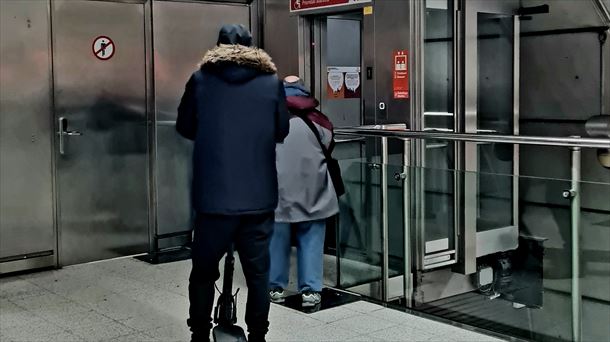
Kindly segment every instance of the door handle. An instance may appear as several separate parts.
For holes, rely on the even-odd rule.
[[[59,138],[59,151],[60,155],[64,155],[65,153],[65,138],[63,137],[70,136],[80,136],[84,135],[81,132],[77,131],[69,131],[68,128],[68,123],[67,118],[63,117],[59,117],[61,118],[58,118],[58,123],[59,129],[57,133]]]

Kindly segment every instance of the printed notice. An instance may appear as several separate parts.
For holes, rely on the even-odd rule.
[[[327,97],[330,99],[338,99],[361,98],[361,88],[360,67],[327,67]]]

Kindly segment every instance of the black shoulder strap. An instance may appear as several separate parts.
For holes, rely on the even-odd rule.
[[[307,118],[303,116],[299,115],[298,117],[303,120],[310,129],[314,134],[319,144],[326,159],[331,159],[331,156],[329,151],[324,144],[321,139],[321,138],[320,134],[317,128],[313,122]]]

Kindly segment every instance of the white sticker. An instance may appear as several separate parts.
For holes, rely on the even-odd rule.
[[[360,74],[357,72],[348,72],[346,73],[345,74],[345,84],[348,90],[355,91],[359,88],[360,84]]]
[[[331,88],[333,92],[337,92],[342,88],[344,81],[344,77],[342,72],[336,71],[330,71],[328,74],[328,83]]]

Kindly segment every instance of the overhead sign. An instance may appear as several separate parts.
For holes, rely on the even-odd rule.
[[[297,12],[311,10],[330,8],[368,3],[372,3],[372,0],[290,0],[290,8],[291,12]]]
[[[95,57],[101,60],[108,60],[114,56],[116,48],[114,43],[109,37],[105,36],[99,36],[94,39],[92,46],[92,50]]]
[[[394,99],[409,99],[409,89],[408,66],[408,50],[399,50],[394,52],[393,59],[393,87]]]

